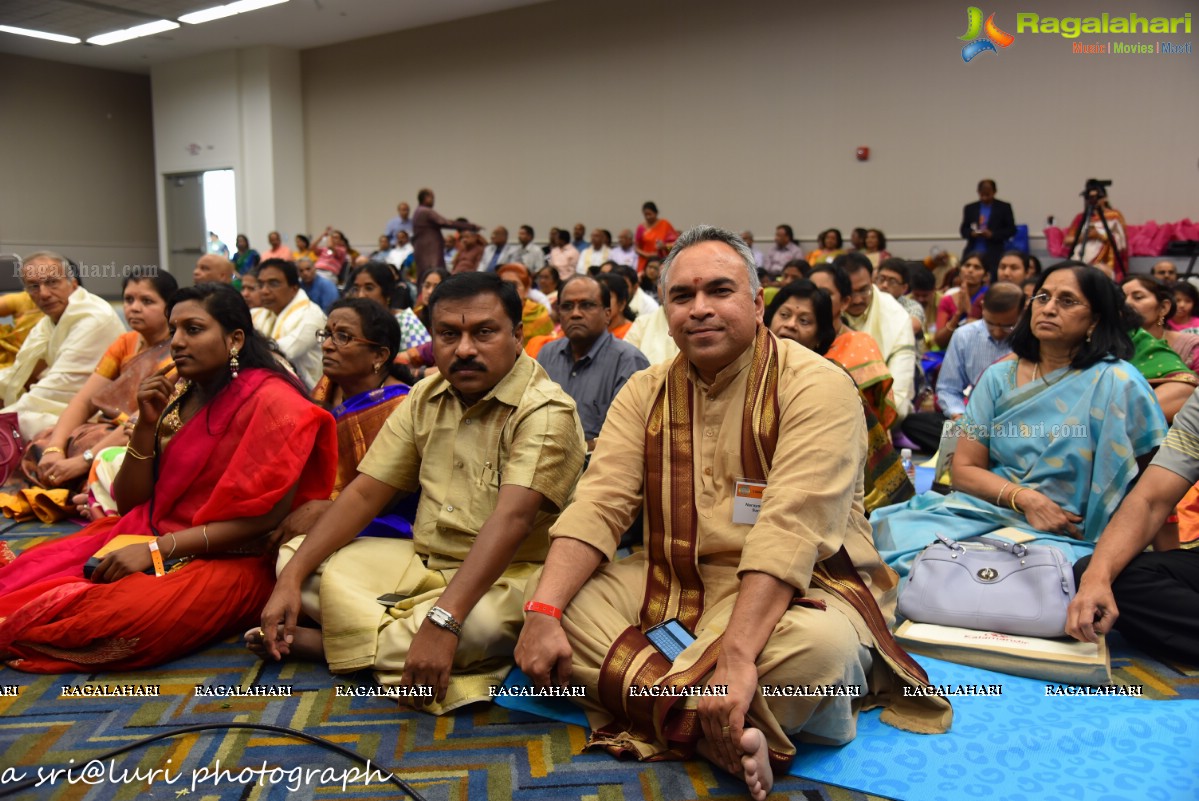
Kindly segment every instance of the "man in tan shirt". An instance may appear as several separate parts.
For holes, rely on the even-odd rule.
[[[437,714],[489,696],[490,688],[501,684],[511,666],[527,581],[545,559],[549,526],[571,497],[586,453],[574,403],[522,349],[521,305],[515,290],[493,273],[474,272],[454,276],[440,284],[428,301],[438,375],[420,382],[394,411],[358,467],[359,472],[307,534],[282,545],[277,586],[262,614],[262,627],[246,635],[250,650],[278,659],[287,654],[326,659],[335,674],[372,668],[379,682],[412,694],[411,702]],[[412,541],[355,536],[400,493],[421,492]],[[320,629],[296,626],[300,610],[320,624]],[[387,607],[379,597],[392,594]]]
[[[576,498],[551,530],[552,546],[542,575],[526,606],[526,623],[516,650],[517,663],[540,686],[574,681],[583,686],[593,745],[641,759],[701,755],[744,779],[753,798],[764,799],[772,785],[772,768],[782,768],[794,753],[791,736],[840,744],[854,738],[857,712],[886,704],[883,720],[917,732],[945,731],[952,713],[943,699],[905,698],[901,688],[927,684],[922,671],[890,638],[897,580],[875,551],[862,505],[866,435],[856,388],[844,371],[794,342],[777,340],[762,326],[763,300],[751,251],[731,232],[702,225],[682,235],[662,269],[661,286],[669,327],[682,355],[634,375],[613,403]],[[696,638],[679,653],[658,652],[647,632],[652,626],[678,622]],[[619,538],[645,503],[646,551],[613,563]],[[801,688],[833,688],[822,695],[800,696]],[[700,692],[703,697],[674,697],[677,691]]]

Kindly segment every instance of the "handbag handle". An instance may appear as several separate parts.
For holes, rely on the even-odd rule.
[[[979,536],[971,540],[994,547],[1009,553],[1017,558],[1024,558],[1028,552],[1027,546],[1020,543],[1010,543],[1000,540]],[[937,540],[950,549],[961,553],[965,551],[964,547],[958,542],[951,539],[938,532],[936,536]]]

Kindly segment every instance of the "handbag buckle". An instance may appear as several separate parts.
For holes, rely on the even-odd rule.
[[[979,579],[985,582],[991,582],[998,578],[999,574],[996,570],[990,567],[986,567],[977,571],[976,575],[977,575]]]

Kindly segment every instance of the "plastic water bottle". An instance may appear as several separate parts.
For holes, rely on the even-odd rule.
[[[916,469],[912,457],[912,450],[904,447],[901,451],[901,464],[903,470],[914,485],[916,480]]]

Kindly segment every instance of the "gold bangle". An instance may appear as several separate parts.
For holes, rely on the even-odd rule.
[[[1002,504],[1002,497],[1004,493],[1011,484],[1011,482],[1005,481],[1005,484],[1001,488],[996,498],[995,505],[1000,507]]]
[[[151,453],[150,455],[143,455],[133,448],[131,444],[126,447],[127,454],[132,457],[139,460],[148,460],[153,458],[155,454]]]
[[[1016,499],[1019,493],[1027,489],[1026,487],[1017,487],[1011,495],[1009,499],[1011,509],[1019,514],[1023,511],[1016,506]]]
[[[43,448],[42,452],[43,456],[47,455],[51,453],[57,453],[61,454],[65,456],[64,449],[56,446],[51,446],[49,447]]]

